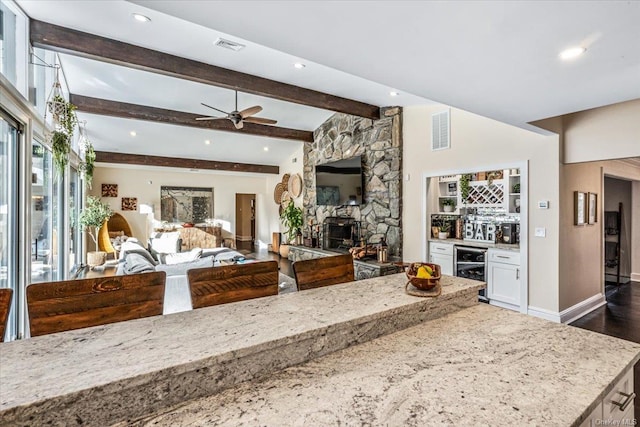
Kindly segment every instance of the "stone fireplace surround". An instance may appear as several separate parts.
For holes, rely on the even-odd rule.
[[[305,226],[312,220],[314,224],[321,225],[326,217],[337,216],[346,216],[362,222],[362,235],[367,243],[377,243],[383,236],[389,247],[389,256],[402,257],[402,111],[400,107],[383,107],[381,111],[381,119],[374,121],[369,119],[338,113],[333,115],[314,132],[314,142],[305,145],[303,177],[304,181],[303,203]],[[362,155],[364,185],[363,204],[359,206],[338,207],[316,205],[315,176],[315,166],[329,162],[353,157]]]

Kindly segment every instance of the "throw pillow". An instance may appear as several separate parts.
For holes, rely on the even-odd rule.
[[[149,261],[145,256],[138,253],[133,253],[129,252],[126,257],[123,264],[123,270],[125,274],[135,274],[140,273],[151,272],[155,271],[155,267],[154,263]]]
[[[158,255],[160,263],[169,265],[176,264],[193,261],[200,258],[202,254],[202,249],[198,248],[195,248],[188,252],[177,253],[163,254]]]

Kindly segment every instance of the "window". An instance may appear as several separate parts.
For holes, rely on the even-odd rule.
[[[19,9],[14,2],[5,0],[0,0],[0,71],[18,90],[23,96],[27,97],[27,56],[28,48],[27,25],[27,18]]]
[[[13,300],[6,333],[7,341],[16,339],[18,332],[18,310],[16,302],[19,294],[17,270],[18,262],[17,213],[18,209],[17,202],[17,151],[19,135],[18,126],[11,118],[0,111],[0,174],[1,178],[0,183],[0,288],[10,288],[14,290]]]
[[[69,221],[69,273],[72,274],[80,265],[82,261],[82,229],[78,222],[81,204],[82,204],[81,197],[82,190],[80,176],[79,172],[75,169],[71,168],[68,191],[69,191],[68,215]]]
[[[52,155],[41,143],[34,141],[32,145],[31,202],[31,283],[53,281],[58,279],[59,244],[58,221],[58,208],[60,204],[57,195],[58,185],[53,182],[54,173],[52,165]]]

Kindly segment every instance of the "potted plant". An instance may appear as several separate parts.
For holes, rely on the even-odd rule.
[[[447,222],[445,222],[437,228],[439,228],[438,238],[441,239],[447,239],[448,237],[448,233],[450,229],[450,224]]]
[[[48,107],[52,114],[56,125],[55,131],[51,134],[50,139],[52,150],[54,164],[60,175],[64,174],[66,166],[68,162],[74,130],[77,123],[77,118],[75,114],[76,107],[72,104],[64,99],[62,95],[56,94],[48,103]]]
[[[283,225],[286,229],[285,233],[288,244],[280,244],[280,254],[284,257],[288,257],[289,245],[293,242],[303,226],[303,212],[301,208],[295,206],[294,202],[291,200],[280,216]]]
[[[109,206],[96,197],[92,196],[88,196],[85,208],[81,211],[79,218],[79,222],[85,231],[87,231],[94,241],[96,250],[95,252],[87,252],[87,264],[91,267],[102,265],[106,259],[106,252],[98,251],[98,233],[101,226],[114,214]]]
[[[453,199],[443,199],[441,203],[444,212],[453,212],[453,211],[455,208],[455,200]]]

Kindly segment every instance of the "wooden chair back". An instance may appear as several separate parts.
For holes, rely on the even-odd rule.
[[[273,261],[260,262],[194,269],[187,272],[191,295],[193,309],[228,303],[278,294],[278,263]]]
[[[0,342],[3,342],[10,311],[12,299],[13,290],[8,288],[2,288],[0,291]]]
[[[139,274],[32,284],[26,290],[31,336],[36,336],[146,317],[162,315],[164,298],[166,272],[152,272]]]
[[[299,291],[354,281],[354,266],[352,254],[340,255],[293,262],[293,269],[297,286]]]

